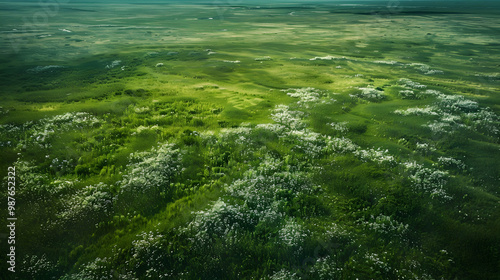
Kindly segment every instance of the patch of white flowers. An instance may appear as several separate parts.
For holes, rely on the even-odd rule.
[[[122,61],[120,60],[115,60],[113,61],[104,68],[109,69],[111,69],[115,67],[120,65]]]
[[[53,270],[55,264],[47,259],[45,255],[40,256],[34,255],[27,255],[23,257],[20,268],[23,273],[31,276],[31,279],[39,279],[45,274]]]
[[[158,125],[148,126],[144,126],[140,125],[140,126],[135,129],[135,131],[130,135],[140,134],[146,132],[152,131],[157,132],[161,130],[159,126]]]
[[[406,78],[402,78],[398,80],[398,84],[400,84],[404,87],[408,89],[423,89],[427,88],[427,86],[411,80]]]
[[[289,129],[294,130],[300,130],[305,128],[306,124],[302,120],[304,113],[300,111],[291,111],[288,106],[284,105],[277,105],[272,114],[271,115],[272,120],[278,123]]]
[[[308,106],[320,103],[324,103],[328,102],[325,100],[321,100],[321,97],[323,97],[327,94],[325,92],[314,88],[309,87],[307,88],[287,89],[282,91],[287,93],[287,95],[299,99],[297,103],[298,105],[302,105],[308,107]],[[336,100],[331,99],[330,102],[334,101]]]
[[[463,113],[468,113],[477,111],[480,108],[477,102],[467,99],[463,96],[459,95],[450,95],[440,94],[436,96],[439,100],[438,105],[440,109],[446,112]]]
[[[395,66],[401,66],[405,68],[410,67],[415,69],[421,72],[425,75],[443,74],[444,72],[440,70],[432,69],[429,65],[421,63],[410,63],[406,64],[395,61],[386,61],[383,60],[379,61],[373,61],[373,63],[380,64],[390,65]]]
[[[23,182],[17,190],[18,193],[35,193],[46,192],[53,195],[57,193],[57,189],[50,188],[48,183],[49,179],[48,175],[40,172],[39,168],[36,166],[34,162],[29,162],[20,160],[15,163],[16,172],[17,170],[18,181]]]
[[[170,144],[164,144],[157,148],[153,148],[149,151],[134,153],[130,154],[130,160],[131,162],[128,166],[129,171],[123,178],[121,182],[119,182],[122,194],[124,192],[137,193],[151,191],[155,191],[168,188],[172,180],[172,177],[182,171],[181,163],[182,155],[181,151]]]
[[[427,143],[423,143],[417,142],[416,145],[416,151],[420,152],[424,154],[426,154],[430,152],[433,152],[437,150],[432,144]]]
[[[277,122],[279,126],[265,125],[257,126],[260,128],[271,128],[272,131],[277,131],[280,138],[284,143],[291,143],[296,145],[292,149],[303,152],[315,159],[316,158],[327,153],[336,152],[341,153],[352,152],[359,147],[346,138],[334,138],[314,132],[306,128],[306,124],[303,120],[305,113],[298,111],[291,111],[288,106],[282,105],[278,105],[272,114],[272,119]]]
[[[302,278],[295,273],[293,273],[284,269],[281,270],[276,272],[268,279],[271,280],[298,280]]]
[[[447,194],[444,188],[448,181],[448,173],[444,171],[428,168],[420,166],[416,166],[409,169],[409,178],[412,183],[412,187],[418,192],[428,194],[432,198],[437,198],[445,200],[450,200],[452,197]]]
[[[383,92],[372,87],[360,87],[362,88],[358,88],[361,92],[352,96],[356,97],[369,100],[381,100],[386,98],[386,97],[383,93]]]
[[[320,91],[316,89],[312,88],[299,88],[295,89],[292,89],[280,90],[286,92],[287,95],[295,98],[299,98],[300,100],[296,103],[300,105],[304,105],[307,103],[318,103],[320,98],[323,93]]]
[[[286,221],[284,226],[279,230],[278,234],[279,238],[279,242],[287,246],[292,247],[299,251],[301,250],[300,245],[304,242],[306,237],[308,236],[308,232],[298,223],[292,218],[288,218]]]
[[[334,130],[340,132],[342,134],[348,133],[349,129],[347,125],[349,123],[345,122],[340,122],[334,123],[336,122],[328,124],[334,129]]]
[[[67,275],[60,280],[79,280],[83,279],[88,280],[109,280],[116,279],[112,270],[111,265],[110,259],[106,258],[99,258],[99,257],[94,260],[84,265],[82,269],[78,273],[74,274]],[[120,278],[118,279],[135,279],[137,278]]]
[[[316,277],[318,277],[313,279],[326,280],[337,279],[341,279],[343,270],[342,266],[337,263],[332,256],[325,256],[327,257],[318,258],[314,265],[311,269],[310,273]]]
[[[396,162],[394,156],[390,155],[388,150],[383,150],[379,148],[377,149],[369,148],[371,149],[360,149],[354,152],[354,154],[358,156],[361,160],[366,161],[371,161],[376,162],[380,164],[385,163],[391,163],[391,164]]]
[[[192,241],[195,247],[199,249],[209,247],[215,238],[224,238],[229,245],[237,242],[239,234],[243,231],[244,226],[253,225],[257,222],[250,211],[247,210],[238,205],[232,205],[224,202],[221,198],[212,205],[210,209],[196,212],[195,217],[184,230],[192,233],[191,241]]]
[[[403,65],[403,64],[396,61],[374,61],[373,63],[379,64],[394,65]]]
[[[48,65],[46,66],[37,66],[33,68],[28,69],[27,72],[36,73],[44,72],[50,70],[65,68],[64,66],[56,65]]]
[[[142,114],[150,112],[150,108],[146,106],[142,107],[136,107],[134,108],[134,112],[138,114]]]
[[[316,57],[309,59],[310,61],[321,60],[345,60],[348,58],[344,57],[336,57],[329,55],[322,57]]]
[[[370,221],[365,221],[364,224],[370,229],[376,232],[389,237],[394,236],[403,237],[408,231],[409,225],[401,223],[394,219],[389,216],[383,215],[382,214],[376,217],[372,215]]]
[[[246,230],[250,230],[258,224],[276,225],[285,224],[279,234],[283,239],[285,245],[300,246],[307,234],[294,220],[285,220],[284,206],[288,195],[296,196],[310,192],[312,187],[302,172],[282,171],[289,169],[284,162],[271,158],[265,158],[258,167],[248,170],[242,179],[235,180],[232,184],[226,187],[227,195],[242,201],[243,205],[228,202],[221,199],[217,201],[207,210],[196,212],[194,219],[185,230],[192,232],[194,236],[192,240],[195,246],[209,246],[212,239],[222,237],[228,245],[237,242],[239,234]]]
[[[229,63],[238,64],[236,63],[240,63],[242,62],[238,60],[232,61],[228,60],[224,60],[221,62]]]
[[[394,111],[394,113],[404,116],[414,115],[418,116],[427,115],[438,116],[439,114],[436,107],[432,106],[426,106],[422,108],[418,107],[410,108],[403,110],[399,109]]]
[[[51,147],[51,139],[59,134],[59,133],[77,129],[81,129],[94,127],[102,123],[100,120],[88,113],[82,112],[73,112],[42,119],[36,123],[26,123],[24,130],[27,131],[27,139],[20,141],[17,147],[19,149],[34,145],[43,148],[47,148]]]
[[[109,191],[109,186],[102,183],[100,183],[94,186],[88,186],[78,191],[73,195],[71,195],[68,199],[64,200],[64,207],[62,211],[57,214],[59,220],[71,222],[76,222],[85,216],[91,219],[97,219],[102,218],[105,216],[111,216],[114,197]],[[95,220],[98,222],[101,220]]]
[[[273,59],[269,56],[263,56],[265,57],[260,57],[253,59],[256,61],[270,61]]]
[[[462,170],[466,170],[467,168],[467,166],[460,160],[450,157],[444,157],[442,156],[438,158],[438,163],[443,166],[446,167],[458,168],[458,169]]]
[[[148,232],[142,232],[141,234],[137,235],[138,239],[132,241],[132,257],[129,261],[136,270],[141,266],[145,266],[148,268],[150,268],[147,273],[157,275],[159,271],[165,271],[165,264],[163,263],[162,256],[166,253],[164,249],[162,244],[163,236],[157,232],[150,231]]]
[[[422,108],[418,107],[394,110],[394,113],[404,116],[416,115],[417,116],[435,116],[439,118],[423,125],[431,130],[434,134],[449,133],[453,133],[460,128],[465,128],[477,131],[492,136],[497,136],[500,132],[500,118],[488,108],[481,108],[476,101],[468,99],[461,95],[447,95],[435,90],[428,89],[424,91],[414,92],[416,89],[421,90],[426,88],[426,86],[405,78],[399,80],[398,83],[407,89],[399,92],[403,99],[413,95],[416,99],[424,95],[434,96],[437,100],[433,106],[426,106]]]
[[[399,95],[404,99],[416,99],[416,95],[415,91],[411,90],[401,90],[400,92],[399,90]]]
[[[386,258],[385,254],[387,253],[383,252],[379,254],[377,253],[367,253],[365,256],[365,261],[369,266],[371,271],[377,271],[385,273],[389,273],[392,269],[388,262]]]
[[[440,70],[430,69],[432,68],[428,65],[421,63],[409,63],[411,64],[406,64],[406,65],[414,68],[420,71],[425,75],[441,74],[445,73],[444,72]]]
[[[479,131],[483,131],[487,134],[494,136],[498,136],[500,133],[500,119],[498,115],[497,115],[488,108],[484,109],[479,110],[481,111],[475,112],[467,113],[463,115],[464,117],[471,127]]]
[[[16,145],[16,140],[20,138],[20,136],[24,129],[24,126],[20,126],[11,124],[7,124],[3,125],[0,125],[0,147],[12,147]]]

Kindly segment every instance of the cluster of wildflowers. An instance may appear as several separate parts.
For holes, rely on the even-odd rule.
[[[360,149],[354,152],[355,155],[359,157],[362,161],[371,161],[379,163],[379,164],[386,163],[392,164],[396,162],[394,156],[390,155],[388,150],[383,150],[379,148],[377,149],[369,148],[371,149]]]
[[[278,123],[278,126],[266,125],[260,125],[259,128],[269,128],[273,131],[278,131],[278,136],[283,143],[294,144],[293,149],[304,153],[313,158],[319,157],[322,155],[333,152],[344,153],[354,151],[359,147],[347,138],[334,138],[314,132],[308,129],[306,124],[303,120],[305,114],[300,111],[291,111],[288,106],[282,105],[278,105],[272,115],[272,119]]]
[[[66,275],[62,280],[79,280],[83,279],[90,280],[111,280],[116,278],[113,272],[112,265],[110,259],[106,258],[107,257],[102,258],[98,258],[84,265],[82,269],[78,273]],[[137,278],[124,278],[120,277],[119,279],[127,279],[134,280]]]
[[[150,112],[151,109],[149,107],[145,106],[143,107],[136,107],[134,108],[134,112],[138,114],[142,114]]]
[[[481,74],[477,73],[474,75],[477,77],[485,77],[490,79],[494,81],[495,80],[499,80],[500,78],[500,73],[485,74]]]
[[[365,221],[362,223],[371,230],[375,231],[383,236],[390,237],[398,237],[402,238],[408,231],[409,225],[401,223],[394,219],[389,216],[383,215],[382,214],[376,217],[372,215],[370,221]]]
[[[148,232],[142,232],[141,234],[137,235],[138,239],[132,241],[132,250],[131,248],[132,258],[128,261],[136,270],[143,266],[150,268],[149,273],[152,274],[157,274],[158,271],[165,271],[165,264],[163,261],[164,254],[166,253],[163,244],[163,236],[157,232],[150,231]]]
[[[403,65],[403,64],[396,61],[374,61],[373,63],[379,64],[394,65]]]
[[[109,69],[111,69],[115,67],[120,65],[122,61],[120,60],[115,60],[113,61],[104,68]]]
[[[341,241],[346,244],[352,242],[352,232],[340,226],[336,223],[331,222],[333,223],[330,224],[325,226],[325,231],[320,234],[320,238],[323,240],[329,241],[329,242],[334,240],[337,241]]]
[[[236,63],[240,63],[242,62],[238,60],[232,61],[228,60],[224,60],[221,62],[229,63],[238,64]]]
[[[423,89],[427,88],[427,86],[411,80],[406,78],[402,78],[398,80],[398,84],[399,84],[408,89]]]
[[[479,110],[478,112],[472,112],[464,114],[465,122],[469,124],[473,128],[486,134],[493,136],[498,136],[500,133],[500,119],[498,115],[497,115],[488,108]]]
[[[369,86],[370,87],[364,87],[358,88],[361,92],[357,94],[353,95],[350,96],[355,97],[357,97],[363,99],[375,101],[378,100],[382,100],[386,98],[386,95],[383,94],[383,92],[374,88]]]
[[[373,61],[373,63],[380,64],[382,64],[394,66],[400,66],[404,68],[405,68],[409,67],[417,70],[421,72],[425,75],[443,74],[444,73],[442,70],[432,69],[429,65],[421,63],[410,63],[406,64],[395,61],[388,61],[380,60],[378,61]]]
[[[304,116],[304,113],[300,111],[291,111],[288,106],[284,105],[277,105],[272,114],[271,113],[272,120],[284,126],[289,129],[294,130],[300,130],[305,128],[306,124],[302,120]]]
[[[317,158],[325,154],[332,153],[347,153],[352,152],[361,159],[367,161],[373,161],[379,163],[395,163],[395,158],[389,154],[387,150],[375,149],[370,149],[364,150],[347,138],[343,137],[332,137],[313,132],[306,128],[306,124],[302,119],[305,114],[300,111],[290,111],[288,106],[279,104],[272,115],[273,119],[281,125],[277,128],[273,127],[275,132],[280,128],[278,137],[285,143],[290,143],[295,144],[293,150],[302,152],[313,158]],[[344,132],[347,130],[344,123],[337,126]],[[258,126],[262,128],[263,126]]]
[[[185,229],[192,232],[194,236],[192,240],[195,246],[207,246],[213,238],[224,238],[227,245],[234,244],[237,240],[238,236],[245,231],[251,230],[258,224],[273,226],[282,224],[284,225],[279,234],[287,238],[282,242],[286,245],[300,246],[305,237],[305,231],[293,220],[285,220],[284,206],[290,195],[297,196],[311,191],[311,185],[303,173],[285,171],[293,168],[276,159],[266,158],[258,166],[247,171],[242,179],[238,179],[226,188],[227,195],[243,202],[243,204],[238,204],[220,199],[212,205],[210,209],[195,213],[195,218]]]
[[[23,129],[27,132],[28,137],[24,140],[21,140],[18,145],[18,148],[25,148],[28,146],[34,146],[43,148],[47,148],[51,147],[51,138],[59,133],[77,129],[81,129],[95,127],[102,123],[100,120],[88,113],[82,112],[73,112],[42,119],[36,123],[27,123]]]
[[[12,147],[16,145],[16,140],[20,138],[21,132],[23,132],[23,126],[14,125],[12,124],[7,124],[3,125],[0,125],[0,147]]]
[[[78,191],[63,202],[64,206],[62,211],[58,213],[58,219],[67,222],[73,223],[82,219],[82,217],[89,217],[92,221],[99,222],[105,217],[109,217],[112,213],[113,207],[113,196],[109,190],[109,186],[103,183],[99,183],[94,186],[88,186]]]
[[[417,99],[417,94],[412,90],[402,90],[398,92],[400,93],[399,94],[402,99]]]
[[[403,161],[405,162],[401,162],[401,166],[405,168],[407,170],[414,170],[423,168],[423,165],[418,163],[415,161]]]
[[[157,132],[161,130],[159,126],[158,125],[148,126],[144,126],[140,125],[140,126],[135,129],[135,130],[131,135],[141,134],[142,133],[152,131]]]
[[[175,175],[182,171],[181,163],[182,155],[180,150],[175,148],[173,144],[164,144],[157,148],[153,148],[149,151],[134,153],[130,155],[130,163],[128,166],[129,171],[123,178],[121,182],[119,182],[122,193],[126,192],[133,193],[155,192],[161,189],[167,189]]]
[[[28,69],[27,72],[32,73],[37,73],[44,72],[50,70],[60,69],[65,68],[64,66],[56,65],[48,65],[46,66],[37,66],[33,68]]]
[[[426,86],[404,78],[397,82],[407,90],[399,91],[403,98],[415,97],[411,99],[418,99],[423,95],[434,96],[437,100],[435,105],[431,106],[408,108],[404,110],[398,108],[394,113],[404,116],[415,115],[420,116],[424,115],[429,116],[435,116],[439,118],[423,125],[429,128],[434,134],[447,133],[452,133],[461,128],[465,128],[484,133],[488,135],[495,136],[500,133],[500,118],[488,108],[481,108],[477,102],[466,98],[461,95],[447,95],[435,90],[428,89],[424,91],[416,92],[414,90],[424,90]]]
[[[396,277],[396,279],[407,280],[421,279],[422,280],[430,280],[434,279],[425,271],[417,260],[411,259],[409,261],[397,259],[396,261],[395,256],[391,254],[391,251],[378,250],[375,252],[371,251],[365,252],[361,251],[355,254],[351,259],[352,261],[350,269],[356,270],[361,269],[370,272],[370,275],[378,275],[379,279],[384,279],[392,277]],[[423,255],[420,252],[416,254]]]
[[[296,103],[300,106],[304,106],[308,109],[310,105],[312,105],[320,103],[327,103],[328,100],[320,99],[328,94],[324,91],[309,87],[307,88],[287,89],[282,91],[287,93],[287,95],[298,99],[300,100]],[[333,102],[336,100],[332,99],[331,98],[328,102],[329,103]]]
[[[460,170],[466,170],[467,168],[467,166],[460,160],[450,157],[444,157],[442,156],[438,158],[438,163],[442,166],[446,168],[456,168]]]
[[[230,141],[235,144],[240,145],[250,144],[253,140],[251,136],[252,130],[251,128],[247,127],[239,127],[235,128],[227,129],[222,129],[220,135],[220,141],[223,143],[227,141]]]
[[[386,274],[390,272],[391,272],[392,269],[386,256],[387,252],[381,252],[380,254],[378,253],[368,253],[364,256],[364,260],[369,267],[370,267],[370,271],[377,271],[377,272]]]
[[[439,108],[445,112],[452,113],[467,113],[474,112],[478,111],[479,107],[478,103],[474,101],[467,99],[463,96],[459,95],[452,95],[438,94],[437,97],[439,101],[438,104]]]
[[[297,274],[284,269],[281,270],[276,272],[268,279],[271,280],[298,280],[302,278],[297,275]]]
[[[305,230],[303,228],[294,218],[288,218],[285,223],[283,227],[279,230],[278,234],[280,243],[293,248],[298,251],[300,251],[301,247],[299,247],[305,240],[309,233]]]
[[[39,167],[33,162],[29,162],[20,160],[15,163],[18,179],[22,183],[22,187],[17,190],[20,194],[25,193],[34,193],[38,194],[42,193],[46,193],[54,195],[60,190],[58,188],[54,188],[49,186],[49,178],[47,174],[41,172]]]
[[[50,166],[50,169],[59,174],[69,174],[69,173],[74,171],[75,164],[74,160],[70,159],[69,160],[65,159],[60,160],[59,158],[53,158],[51,162],[49,168]]]
[[[411,100],[422,99],[431,96],[437,96],[442,93],[438,91],[425,88],[428,87],[417,82],[414,82],[408,79],[403,78],[398,81],[398,84],[402,86],[405,89],[399,91],[399,96],[403,99],[413,99]]]
[[[326,152],[325,148],[329,139],[318,133],[311,131],[307,129],[301,130],[293,130],[289,131],[284,135],[282,136],[281,141],[285,143],[294,144],[292,150],[297,152],[301,152],[310,156],[313,158],[317,158]]]
[[[437,150],[434,146],[434,145],[427,143],[423,143],[417,142],[415,145],[415,150],[425,155],[431,152],[435,152]]]
[[[207,137],[209,135],[204,135],[202,138],[204,142],[208,144],[210,143],[212,147],[218,147],[222,150],[231,150],[242,158],[248,158],[252,156],[254,151],[253,149],[256,148],[255,141],[254,137],[252,137],[253,129],[249,127],[240,127],[234,128],[230,128],[222,129],[217,137],[214,135]],[[211,157],[218,157],[220,156],[217,151],[214,155],[214,150],[211,151]],[[236,152],[232,149],[236,147]],[[241,147],[246,147],[242,149]]]
[[[265,57],[260,57],[253,59],[256,61],[270,61],[273,59],[269,56],[263,56]]]
[[[422,63],[409,63],[411,64],[406,64],[406,66],[409,66],[414,68],[420,71],[425,75],[441,74],[445,73],[444,72],[440,70],[433,69],[432,70],[430,66]]]
[[[436,96],[438,100],[437,104],[440,115],[440,119],[426,125],[435,133],[448,132],[453,132],[458,128],[463,127],[474,130],[477,130],[490,135],[497,135],[499,132],[499,119],[497,115],[492,112],[489,108],[480,108],[479,104],[475,101],[467,99],[463,96],[459,95],[446,95],[438,92]]]
[[[316,278],[313,279],[325,280],[336,279],[341,279],[343,270],[342,266],[338,264],[332,256],[327,256],[316,259],[314,264],[309,273]]]
[[[191,239],[195,249],[203,249],[210,245],[215,238],[223,238],[227,242],[229,246],[236,243],[238,238],[245,228],[250,226],[254,226],[257,222],[252,212],[238,205],[232,205],[224,202],[221,198],[212,205],[210,209],[196,212],[195,217],[189,224],[185,230],[191,233]]]
[[[55,264],[47,259],[46,255],[39,256],[35,255],[26,255],[22,260],[22,265],[21,263],[20,268],[23,274],[31,276],[31,279],[39,279],[49,274],[54,270]]]
[[[321,60],[347,60],[347,58],[345,57],[336,57],[329,55],[328,55],[324,57],[316,57],[309,59],[310,61]]]
[[[415,165],[415,166],[408,168],[409,173],[409,178],[412,183],[412,187],[419,193],[424,193],[430,195],[431,199],[435,197],[439,199],[448,200],[453,199],[447,193],[444,189],[448,181],[448,173],[444,171],[428,168],[424,167],[420,165]]]
[[[344,134],[348,132],[349,130],[348,126],[346,125],[349,123],[345,122],[339,122],[335,123],[336,122],[332,123],[327,124],[330,125],[332,128],[333,129],[341,134]]]
[[[446,122],[436,121],[432,121],[434,122],[430,122],[425,125],[424,126],[429,128],[434,134],[451,133],[453,133],[457,128],[461,126],[460,124]]]
[[[404,116],[416,115],[417,116],[427,115],[438,116],[439,114],[436,107],[432,106],[426,106],[422,108],[418,107],[409,108],[405,110],[403,110],[399,109],[394,111],[394,113]]]

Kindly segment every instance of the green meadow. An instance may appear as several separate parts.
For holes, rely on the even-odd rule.
[[[361,279],[499,279],[500,265],[500,7],[497,2],[343,1],[297,1],[283,2],[231,1],[130,3],[70,1],[36,2],[1,2],[0,10],[0,175],[2,179],[0,220],[7,225],[15,218],[15,230],[6,226],[0,231],[1,279]]]

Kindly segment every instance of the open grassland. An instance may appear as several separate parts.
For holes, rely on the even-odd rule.
[[[9,166],[16,167],[17,274],[8,274],[14,279],[498,279],[500,272],[500,117],[500,56],[498,7],[448,7],[399,4],[396,8],[380,3],[222,5],[218,4],[103,4],[65,3],[45,22],[31,25],[22,20],[40,11],[40,4],[4,2],[0,11],[2,21],[0,43],[0,176],[5,177]],[[2,189],[2,204],[7,201],[6,187]],[[1,271],[7,271],[7,263],[2,261]]]

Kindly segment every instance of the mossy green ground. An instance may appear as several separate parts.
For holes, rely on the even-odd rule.
[[[155,231],[163,235],[161,250],[176,253],[161,260],[173,262],[160,272],[175,279],[266,279],[283,269],[306,276],[321,277],[310,268],[331,253],[342,272],[331,279],[407,279],[409,273],[398,274],[395,269],[412,271],[419,279],[497,279],[500,272],[500,194],[499,135],[482,130],[473,131],[458,127],[455,133],[433,133],[426,125],[440,119],[436,115],[400,116],[394,111],[439,104],[439,97],[428,95],[413,100],[400,97],[402,77],[447,95],[461,95],[500,116],[499,55],[500,18],[492,6],[468,8],[415,7],[403,2],[392,8],[385,3],[356,6],[319,3],[282,5],[162,4],[102,4],[64,3],[45,23],[31,24],[22,21],[41,11],[39,4],[4,2],[0,11],[2,36],[0,42],[0,124],[19,126],[71,112],[86,112],[102,121],[98,125],[61,131],[51,138],[50,148],[17,145],[30,137],[31,130],[20,133],[2,131],[0,174],[6,176],[8,167],[23,161],[35,166],[34,173],[45,175],[39,188],[26,190],[19,181],[17,245],[20,276],[36,279],[73,279],[97,258],[109,258],[112,278],[131,273],[139,279],[148,279],[148,261],[143,260],[131,271],[133,241],[143,232]],[[238,246],[245,255],[239,255],[236,248],[225,253],[220,240],[214,240],[215,253],[194,254],[185,234],[176,231],[193,221],[196,212],[209,208],[221,197],[235,203],[240,198],[228,197],[225,188],[270,155],[299,168],[308,166],[310,180],[323,191],[289,201],[284,211],[312,233],[300,254],[294,255],[273,243],[258,243],[278,233],[278,228],[258,228],[243,235]],[[224,134],[227,129],[273,123],[272,110],[281,103],[306,113],[304,121],[311,130],[326,136],[348,138],[364,149],[387,149],[399,162],[414,161],[429,167],[439,165],[438,157],[454,157],[467,166],[466,170],[450,166],[447,190],[454,199],[442,202],[408,190],[409,174],[401,167],[365,162],[352,155],[323,155],[315,160],[295,150],[302,143],[287,142],[265,132],[251,134],[252,140],[264,147],[252,156],[244,155],[245,145],[230,143],[204,145],[197,133]],[[130,154],[147,151],[167,141],[184,150],[183,172],[174,179],[170,198],[163,191],[153,207],[131,208],[120,196],[120,183],[129,170]],[[76,197],[84,187],[102,182],[110,186],[109,193],[117,198],[111,214],[96,218],[88,217],[62,225],[57,223],[68,199]],[[410,225],[410,234],[394,241],[364,228],[362,222],[381,214]],[[302,107],[284,89],[309,87],[324,91],[334,101]],[[313,234],[324,232],[332,222],[356,236],[353,241],[336,240],[334,253],[320,246],[321,238]],[[366,86],[382,91],[384,98],[375,100],[355,97]],[[29,271],[30,257],[44,258],[53,268],[38,267],[36,272]],[[72,187],[53,194],[50,187],[60,181],[73,181]],[[347,133],[332,130],[331,124],[346,122]],[[55,168],[52,159],[68,160],[68,167]],[[373,256],[373,252],[381,258],[380,263],[362,255]],[[418,146],[427,143],[433,147],[419,150]],[[411,268],[413,258],[420,264]],[[193,258],[191,265],[182,258]]]

